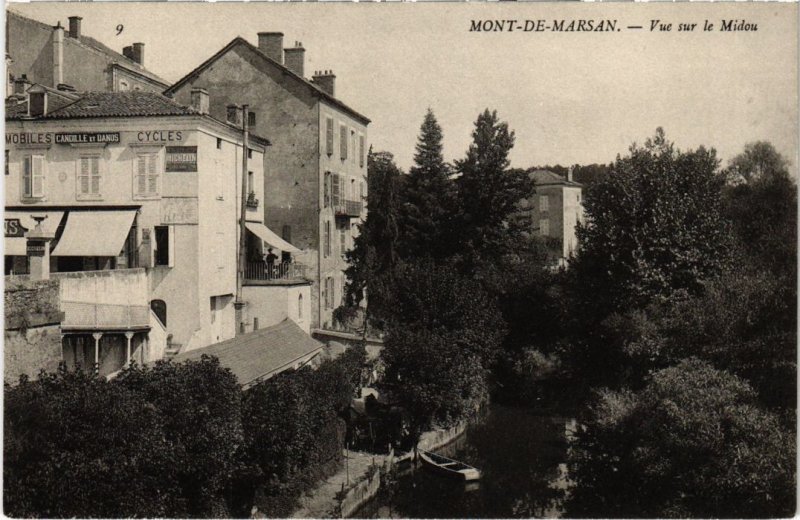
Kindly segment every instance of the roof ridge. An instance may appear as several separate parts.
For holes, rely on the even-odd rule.
[[[368,124],[371,120],[346,104],[342,101],[328,93],[311,81],[301,76],[289,68],[284,64],[278,62],[267,55],[254,45],[241,36],[237,36],[221,49],[184,76],[164,91],[166,93],[174,93],[177,89],[211,65],[211,64],[233,48],[236,44],[243,44],[258,56],[273,65],[278,67],[280,70],[296,80],[300,81],[305,85],[324,98],[360,119],[364,120]]]

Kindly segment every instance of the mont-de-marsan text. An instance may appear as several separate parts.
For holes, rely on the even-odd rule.
[[[615,32],[622,31],[623,25],[616,19],[554,19],[550,20],[540,19],[470,19],[469,32]],[[702,31],[718,30],[720,32],[754,32],[758,30],[758,24],[750,22],[744,19],[722,19],[716,26],[708,20],[702,25]],[[649,20],[649,32],[670,32],[674,29],[678,32],[692,32],[698,27],[697,23],[673,23],[660,20]],[[648,25],[642,25],[624,26],[629,30],[647,30]]]

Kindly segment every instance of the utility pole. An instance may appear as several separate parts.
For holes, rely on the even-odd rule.
[[[247,190],[249,141],[248,112],[249,104],[242,105],[243,123],[243,144],[242,167],[242,179],[240,209],[239,230],[239,245],[237,286],[236,301],[240,306],[244,304],[242,297],[242,289],[246,266],[246,256],[245,252],[246,244],[246,205],[248,193]]]

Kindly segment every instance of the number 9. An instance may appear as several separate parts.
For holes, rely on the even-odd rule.
[[[123,24],[119,24],[116,26],[117,34],[118,35],[122,33],[124,28]]]

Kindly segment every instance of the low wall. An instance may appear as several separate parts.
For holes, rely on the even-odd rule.
[[[377,494],[381,484],[381,471],[375,471],[372,476],[365,480],[361,481],[348,491],[340,503],[341,518],[347,518],[356,511],[359,507]]]
[[[149,307],[147,274],[143,268],[127,269],[60,273],[51,273],[51,278],[60,281],[60,295],[62,301],[75,302],[83,302],[95,304],[128,305],[141,305]]]

